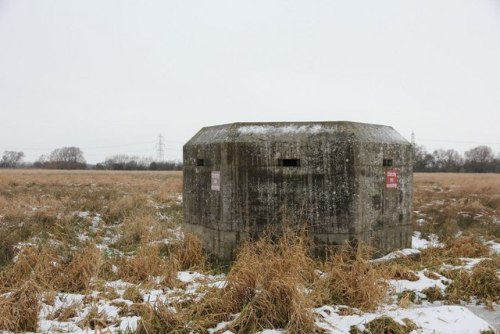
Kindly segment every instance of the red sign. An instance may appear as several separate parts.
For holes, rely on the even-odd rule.
[[[398,173],[397,169],[388,169],[385,171],[386,183],[386,189],[397,189],[398,185]]]

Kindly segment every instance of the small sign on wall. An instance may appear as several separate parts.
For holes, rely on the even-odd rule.
[[[388,169],[385,171],[386,183],[386,189],[397,189],[398,185],[398,173],[397,169]]]
[[[220,171],[212,171],[211,174],[211,190],[214,191],[220,191]]]

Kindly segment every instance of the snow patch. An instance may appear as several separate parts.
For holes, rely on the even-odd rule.
[[[310,133],[315,134],[321,132],[323,128],[321,125],[315,125],[311,126],[303,125],[298,126],[298,125],[277,126],[265,125],[254,125],[250,126],[243,126],[238,129],[238,134],[287,134],[306,133]]]
[[[500,243],[498,243],[494,241],[489,241],[485,243],[491,248],[494,254],[500,254]]]
[[[181,282],[188,283],[204,278],[205,278],[205,275],[196,272],[186,271],[179,271],[177,275],[177,279],[181,281]]]
[[[401,309],[378,313],[366,313],[361,315],[341,316],[336,312],[338,309],[331,306],[324,306],[319,308],[315,309],[315,313],[322,317],[315,322],[319,327],[323,328],[333,334],[349,333],[351,326],[362,326],[371,321],[384,315],[388,316],[401,323],[406,318],[414,322],[419,327],[411,333],[432,334],[446,334],[450,333],[459,334],[475,334],[481,331],[491,329],[490,325],[485,321],[475,315],[465,307],[459,306],[415,307],[417,308]]]
[[[424,249],[434,247],[444,247],[444,244],[440,243],[438,238],[436,235],[432,234],[429,235],[429,240],[422,238],[421,233],[421,232],[416,231],[413,233],[412,240],[412,247],[416,249]]]
[[[375,259],[370,262],[374,263],[380,263],[403,257],[405,257],[413,255],[420,254],[420,250],[411,248],[408,248],[404,249],[392,252],[382,257]]]
[[[439,288],[443,291],[447,286],[442,282],[450,282],[450,280],[438,274],[439,279],[435,280],[425,276],[424,271],[415,272],[419,278],[417,281],[401,280],[395,280],[393,279],[389,280],[389,284],[393,287],[396,293],[400,293],[406,290],[418,291],[419,292],[427,288],[433,287],[435,286]]]

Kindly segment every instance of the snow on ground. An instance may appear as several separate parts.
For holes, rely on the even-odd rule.
[[[123,298],[124,290],[137,285],[119,280],[105,283],[106,288],[113,290],[119,297],[112,300],[101,299],[97,301],[100,292],[94,291],[89,295],[97,300],[90,303],[84,300],[90,296],[78,294],[58,293],[52,305],[44,303],[39,318],[39,332],[46,333],[121,333],[128,330],[133,332],[137,327],[140,317],[128,315],[120,315],[120,304],[133,305],[132,301]],[[224,275],[206,275],[192,271],[180,271],[177,276],[178,281],[182,284],[182,288],[141,290],[143,302],[153,305],[158,302],[166,304],[173,302],[178,302],[190,298],[199,299],[204,295],[198,291],[202,286],[224,287]],[[85,327],[82,323],[93,307],[97,307],[97,311],[103,319],[107,320],[110,325],[104,330],[92,330]],[[72,307],[77,310],[75,315],[63,321],[53,320],[55,314]]]
[[[484,306],[466,305],[457,306],[443,305],[442,300],[431,303],[425,300],[425,295],[421,291],[430,287],[438,287],[443,292],[450,280],[436,273],[429,275],[424,270],[415,272],[419,280],[414,281],[389,279],[391,298],[377,312],[365,313],[355,309],[352,315],[338,312],[346,307],[326,305],[313,310],[316,317],[316,324],[327,333],[348,333],[352,326],[357,326],[361,331],[366,323],[384,315],[388,316],[399,322],[406,318],[411,320],[419,327],[411,333],[431,334],[446,333],[474,333],[493,328],[485,320],[500,329],[500,313],[495,303],[496,311],[487,311]],[[135,287],[140,291],[143,302],[152,305],[159,302],[167,304],[190,300],[195,302],[203,297],[207,287],[223,288],[226,283],[224,275],[207,275],[193,271],[179,271],[177,275],[178,286],[170,289],[148,289],[120,280],[105,283],[105,288],[115,292],[119,296],[113,300],[99,299],[99,292],[93,292],[89,295],[58,293],[53,303],[49,305],[44,303],[39,318],[39,333],[98,333],[104,331],[87,329],[82,323],[92,309],[96,310],[107,320],[109,325],[104,332],[109,333],[121,333],[135,330],[140,320],[138,316],[131,314],[121,314],[119,305],[132,306],[133,302],[122,297],[128,288]],[[397,251],[372,261],[376,263],[388,261],[401,257],[417,255],[423,249],[443,246],[434,234],[423,239],[421,232],[414,232],[412,239],[412,248]],[[97,214],[83,211],[74,213],[78,217],[89,222],[89,229],[78,237],[83,241],[89,240],[93,232],[101,227],[101,217]],[[421,305],[412,304],[408,309],[399,308],[396,303],[396,294],[409,290],[414,291],[420,298]],[[461,258],[463,264],[459,266],[443,264],[443,269],[455,269],[462,268],[469,270],[485,258]],[[99,248],[105,248],[118,238],[112,229],[106,230]],[[167,244],[183,238],[183,232],[179,227],[171,230],[171,238],[155,242]],[[59,321],[54,314],[70,307],[76,307],[75,316]],[[215,328],[207,329],[209,333],[221,333],[229,323],[221,322]],[[488,243],[494,254],[500,254],[500,244],[490,240]],[[285,333],[282,329],[265,329],[259,334],[274,334]],[[92,302],[84,301],[90,297],[96,299]],[[232,334],[227,329],[223,334]],[[238,318],[236,313],[231,319]]]
[[[412,240],[412,248],[417,249],[424,249],[432,247],[442,247],[445,246],[441,243],[440,243],[437,236],[433,234],[429,235],[428,239],[426,239],[422,238],[421,232],[416,231],[413,233]]]
[[[404,291],[409,290],[419,292],[427,288],[433,287],[437,287],[443,291],[446,287],[450,280],[438,274],[434,273],[433,274],[440,278],[434,279],[429,278],[425,275],[425,271],[420,271],[416,273],[419,279],[415,281],[403,280],[389,280],[389,283],[393,288],[396,293],[400,293]]]
[[[412,240],[412,248],[408,248],[392,252],[382,257],[373,260],[372,263],[380,263],[400,258],[419,254],[420,250],[432,247],[440,247],[445,246],[441,243],[440,243],[437,236],[433,234],[429,234],[428,239],[424,239],[421,234],[422,233],[417,231],[413,233]]]
[[[483,306],[465,305],[458,306],[444,305],[442,301],[431,303],[424,299],[419,305],[412,304],[406,309],[396,306],[396,295],[404,291],[413,291],[422,298],[426,296],[420,292],[428,287],[438,287],[443,292],[450,280],[434,272],[435,279],[424,270],[415,272],[419,280],[414,281],[389,279],[391,297],[385,305],[375,312],[364,313],[355,309],[352,315],[340,315],[345,306],[325,305],[314,310],[317,326],[332,334],[348,333],[352,326],[356,326],[362,331],[365,324],[384,315],[404,324],[403,319],[411,319],[418,327],[412,334],[467,333],[479,333],[483,330],[493,329],[491,325],[498,326],[500,322],[498,308],[496,304],[497,311],[487,311]],[[113,300],[100,300],[91,304],[83,302],[87,296],[75,294],[59,293],[52,306],[44,304],[40,316],[40,332],[47,333],[99,333],[82,325],[82,322],[94,306],[111,324],[106,329],[106,333],[118,333],[126,331],[135,331],[141,318],[132,314],[120,315],[119,303],[131,306],[133,302],[123,298],[125,290],[136,285],[121,280],[106,282],[105,286],[117,293],[119,297]],[[193,271],[179,271],[177,277],[180,287],[169,289],[140,289],[143,301],[152,305],[158,301],[166,304],[190,299],[196,301],[203,297],[203,290],[207,287],[223,288],[226,283],[224,275],[207,275]],[[420,253],[420,249],[441,246],[436,237],[431,235],[429,240],[423,239],[419,232],[415,232],[412,239],[413,248],[394,252],[375,260],[374,263],[388,261],[399,257],[410,256]],[[64,321],[53,320],[51,316],[60,309],[70,307],[75,304],[78,309],[76,316]],[[484,258],[462,258],[463,266],[442,265],[447,268],[463,268],[470,270]],[[211,329],[207,329],[209,333],[221,333],[229,323],[223,322]],[[265,329],[259,334],[282,334],[285,330],[275,329]],[[82,218],[92,220],[93,225],[98,221],[90,215],[79,213]],[[491,249],[498,249],[499,244],[490,242]],[[226,329],[225,334],[236,334]],[[94,292],[91,296],[97,297],[99,292]],[[237,313],[233,318],[237,318]]]
[[[500,254],[500,243],[498,243],[494,241],[489,241],[485,243],[492,249],[492,250],[494,254]]]
[[[420,254],[420,250],[416,249],[408,248],[407,249],[397,250],[399,251],[392,252],[382,257],[375,259],[370,262],[374,263],[380,263],[385,262],[399,258],[404,257]]]
[[[491,328],[487,322],[480,318],[463,306],[416,307],[407,309],[400,309],[376,313],[365,313],[361,315],[340,316],[338,313],[340,307],[324,306],[314,310],[320,317],[316,322],[319,327],[333,334],[342,334],[349,333],[351,326],[356,326],[361,330],[365,329],[363,325],[370,321],[382,316],[388,316],[404,325],[403,319],[408,319],[414,322],[418,328],[411,333],[434,334],[447,334],[451,333],[458,334],[479,333],[483,330],[487,330]]]

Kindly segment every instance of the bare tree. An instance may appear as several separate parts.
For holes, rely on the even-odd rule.
[[[433,151],[434,163],[434,167],[436,171],[445,172],[459,172],[463,163],[463,160],[459,153],[455,150],[451,149],[446,150],[441,149]]]
[[[478,146],[469,150],[465,152],[465,162],[464,167],[466,171],[473,172],[486,172],[491,170],[493,166],[494,160],[494,155],[492,150],[490,147],[482,145],[483,146]]]
[[[86,167],[86,160],[84,159],[83,152],[80,148],[76,147],[63,147],[54,150],[46,157],[40,158],[41,165],[45,168],[66,169],[82,169]]]
[[[425,147],[418,145],[413,145],[413,170],[416,172],[422,172],[433,171],[434,165],[435,165],[434,156],[426,151]]]
[[[19,151],[4,151],[2,158],[0,162],[0,168],[13,168],[17,167],[24,157],[24,153]]]
[[[109,157],[108,156],[102,165],[105,169],[116,170],[148,170],[149,166],[153,159],[147,157],[131,156],[123,154],[120,154]]]

